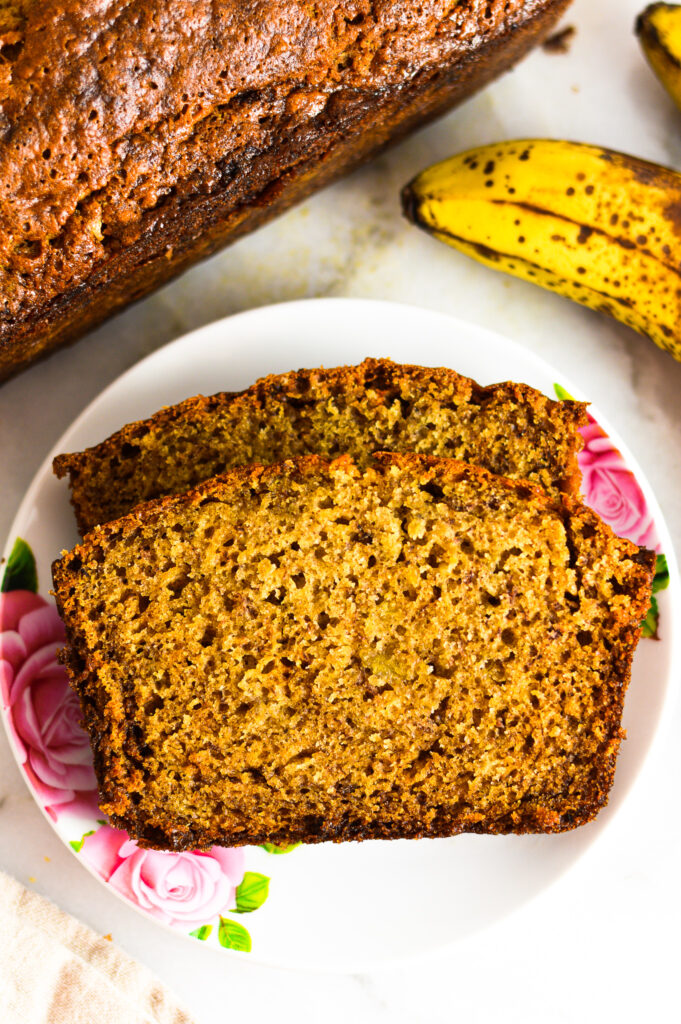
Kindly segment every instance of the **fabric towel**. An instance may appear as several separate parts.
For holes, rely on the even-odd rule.
[[[41,896],[24,888],[19,882],[0,872],[0,1000],[2,1024],[119,1024],[193,1024],[192,1018],[178,1005],[175,999],[148,970],[125,954],[110,941],[100,936]]]

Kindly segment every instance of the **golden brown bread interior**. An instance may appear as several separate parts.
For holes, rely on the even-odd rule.
[[[28,12],[36,0],[0,0],[0,32],[5,48],[22,40]],[[11,42],[9,37],[14,33],[16,37]],[[11,59],[14,55],[11,50],[7,57]]]
[[[346,456],[330,463],[314,455],[273,466],[238,469],[183,496],[158,500],[96,530],[54,565],[55,591],[68,636],[67,669],[80,698],[94,750],[102,810],[145,846],[178,849],[256,843],[437,836],[467,832],[556,832],[583,824],[603,806],[613,779],[624,693],[651,589],[653,555],[618,537],[586,506],[454,461],[419,456],[383,455],[362,470]]]
[[[179,494],[206,479],[239,465],[275,462],[309,452],[334,456],[347,453],[364,465],[375,450],[411,451],[475,462],[499,474],[531,480],[551,491],[578,493],[580,478],[576,457],[582,443],[579,427],[586,422],[586,408],[582,402],[554,402],[530,387],[509,382],[485,387],[448,369],[400,365],[387,360],[366,359],[360,366],[306,370],[264,378],[241,394],[222,393],[207,399],[201,395],[159,412],[146,421],[130,424],[97,446],[78,453],[57,456],[53,467],[58,477],[69,476],[72,500],[81,532],[122,515],[141,502],[169,494]]]
[[[317,0],[106,0],[94,6],[89,0],[22,0],[0,6],[0,380],[98,323],[106,317],[362,162],[418,125],[450,108],[514,63],[551,28],[569,0]]]

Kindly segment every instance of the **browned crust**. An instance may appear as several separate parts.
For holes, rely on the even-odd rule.
[[[330,111],[284,139],[281,150],[266,150],[247,155],[237,185],[216,175],[217,184],[207,193],[171,196],[151,218],[144,218],[142,234],[134,243],[123,245],[57,296],[43,302],[34,301],[24,313],[0,321],[0,380],[5,379],[62,345],[73,341],[120,309],[152,291],[195,263],[249,232],[367,160],[414,129],[452,108],[518,61],[547,34],[568,5],[570,0],[527,0],[525,14],[490,40],[480,32],[469,50],[440,65],[406,68],[402,84],[360,95],[342,89]]]
[[[570,455],[556,484],[566,493],[578,496],[581,480],[577,457],[583,443],[578,429],[587,423],[586,403],[571,401],[555,402],[526,384],[507,382],[485,386],[448,368],[434,368],[395,363],[387,359],[366,358],[360,365],[331,368],[302,369],[279,375],[268,375],[240,393],[222,392],[209,397],[197,395],[173,406],[165,407],[147,419],[128,424],[100,443],[82,451],[58,455],[53,461],[53,471],[60,480],[68,475],[72,503],[81,535],[112,516],[106,493],[92,493],[89,484],[93,469],[119,454],[124,445],[132,444],[151,431],[169,430],[177,423],[185,429],[207,422],[228,407],[237,415],[249,418],[256,414],[268,397],[314,395],[321,403],[334,394],[371,389],[379,394],[388,403],[403,384],[414,385],[437,402],[443,393],[452,393],[463,402],[480,405],[492,397],[504,396],[530,408],[536,414],[547,414],[557,431],[561,428],[570,447]]]
[[[113,824],[126,830],[145,847],[179,850],[204,848],[214,845],[246,845],[273,842],[283,846],[287,843],[399,838],[441,837],[464,833],[554,833],[569,830],[592,820],[606,803],[614,778],[617,754],[623,734],[621,724],[624,698],[631,674],[631,664],[650,599],[656,555],[620,538],[591,510],[571,497],[552,498],[525,482],[496,477],[478,466],[426,456],[376,453],[377,467],[387,472],[391,466],[418,469],[425,481],[444,478],[452,482],[467,477],[514,492],[540,509],[561,515],[569,538],[576,537],[576,526],[588,524],[593,532],[618,551],[622,561],[632,562],[628,611],[620,613],[620,644],[612,653],[612,675],[607,681],[610,701],[602,720],[606,737],[603,755],[593,775],[593,785],[577,804],[567,793],[563,798],[553,795],[545,805],[528,804],[504,817],[486,821],[456,816],[444,808],[430,825],[415,821],[412,828],[390,820],[377,820],[369,827],[330,819],[301,822],[300,828],[266,833],[257,829],[245,836],[177,828],[171,821],[162,829],[141,819],[128,795],[129,775],[123,758],[110,746],[108,729],[117,725],[107,721],[97,695],[97,666],[84,647],[70,588],[81,568],[97,560],[99,543],[118,535],[125,536],[142,524],[148,525],[170,508],[188,508],[209,501],[227,501],[243,488],[266,489],[269,481],[285,475],[312,476],[340,469],[352,471],[354,464],[347,455],[333,461],[312,455],[271,466],[242,467],[206,482],[188,494],[159,499],[139,507],[122,519],[97,527],[82,543],[53,563],[53,575],[57,605],[65,624],[68,645],[62,655],[71,683],[79,696],[93,749],[101,803]],[[572,544],[575,570],[588,566],[588,552],[579,553]],[[117,727],[125,728],[123,717]]]

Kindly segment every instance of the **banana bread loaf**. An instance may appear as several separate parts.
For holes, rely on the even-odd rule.
[[[333,456],[348,453],[363,465],[375,450],[408,451],[472,461],[502,475],[529,479],[552,491],[578,492],[580,477],[576,456],[583,443],[578,428],[586,422],[585,405],[574,401],[554,402],[526,385],[506,383],[485,387],[448,369],[400,365],[387,360],[366,359],[360,366],[307,370],[265,378],[240,394],[222,393],[207,399],[201,395],[159,412],[146,421],[130,424],[97,446],[78,453],[57,456],[53,465],[58,477],[69,475],[72,499],[81,533],[126,513],[142,501],[183,492],[210,477],[240,465],[275,462],[298,455],[313,453]]]
[[[342,0],[172,0],[103,0],[94,6],[84,0],[4,0],[0,10],[0,380],[153,289],[194,262],[254,228],[354,166],[411,129],[451,107],[519,59],[550,28],[570,0]]]
[[[330,464],[316,455],[272,466],[243,468],[207,482],[187,495],[157,500],[91,532],[83,543],[54,564],[54,584],[68,639],[65,661],[92,740],[102,810],[143,845],[177,850],[256,843],[441,836],[465,832],[557,832],[588,822],[606,802],[621,736],[620,719],[633,654],[651,593],[654,555],[616,536],[593,512],[575,501],[450,460],[413,455],[383,455],[362,470],[346,455]]]

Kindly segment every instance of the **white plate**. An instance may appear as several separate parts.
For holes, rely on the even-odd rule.
[[[250,932],[251,958],[271,965],[352,971],[416,956],[461,939],[504,916],[548,887],[589,847],[608,824],[641,767],[659,725],[676,658],[676,639],[671,631],[678,607],[678,578],[668,532],[644,475],[617,436],[594,409],[589,447],[591,497],[622,532],[656,547],[669,557],[670,586],[659,593],[659,638],[640,641],[624,715],[628,738],[622,747],[610,803],[593,824],[559,836],[496,837],[466,836],[450,839],[299,847],[282,857],[253,847],[242,855],[146,854],[96,821],[86,754],[72,731],[74,711],[53,655],[60,641],[49,594],[51,560],[78,540],[65,484],[52,477],[51,458],[96,443],[120,426],[197,392],[240,391],[260,376],[306,366],[353,364],[368,356],[385,356],[397,361],[448,366],[485,384],[507,379],[521,380],[553,396],[556,382],[578,397],[585,397],[546,364],[508,339],[440,314],[401,305],[357,300],[319,299],[257,309],[204,327],[152,354],[108,387],[84,412],[57,443],[31,485],[14,522],[5,554],[8,559],[17,536],[25,539],[35,555],[40,596],[3,597],[0,673],[5,682],[4,721],[28,784],[60,836],[110,889],[150,916],[207,944],[248,944],[243,931]],[[269,895],[255,912],[236,914],[234,907],[261,900],[269,877]],[[11,629],[19,615],[22,640]],[[23,747],[11,726],[14,722],[23,738]],[[24,600],[24,617],[15,608]],[[245,867],[248,874],[235,893]],[[91,828],[96,834],[80,841]]]

